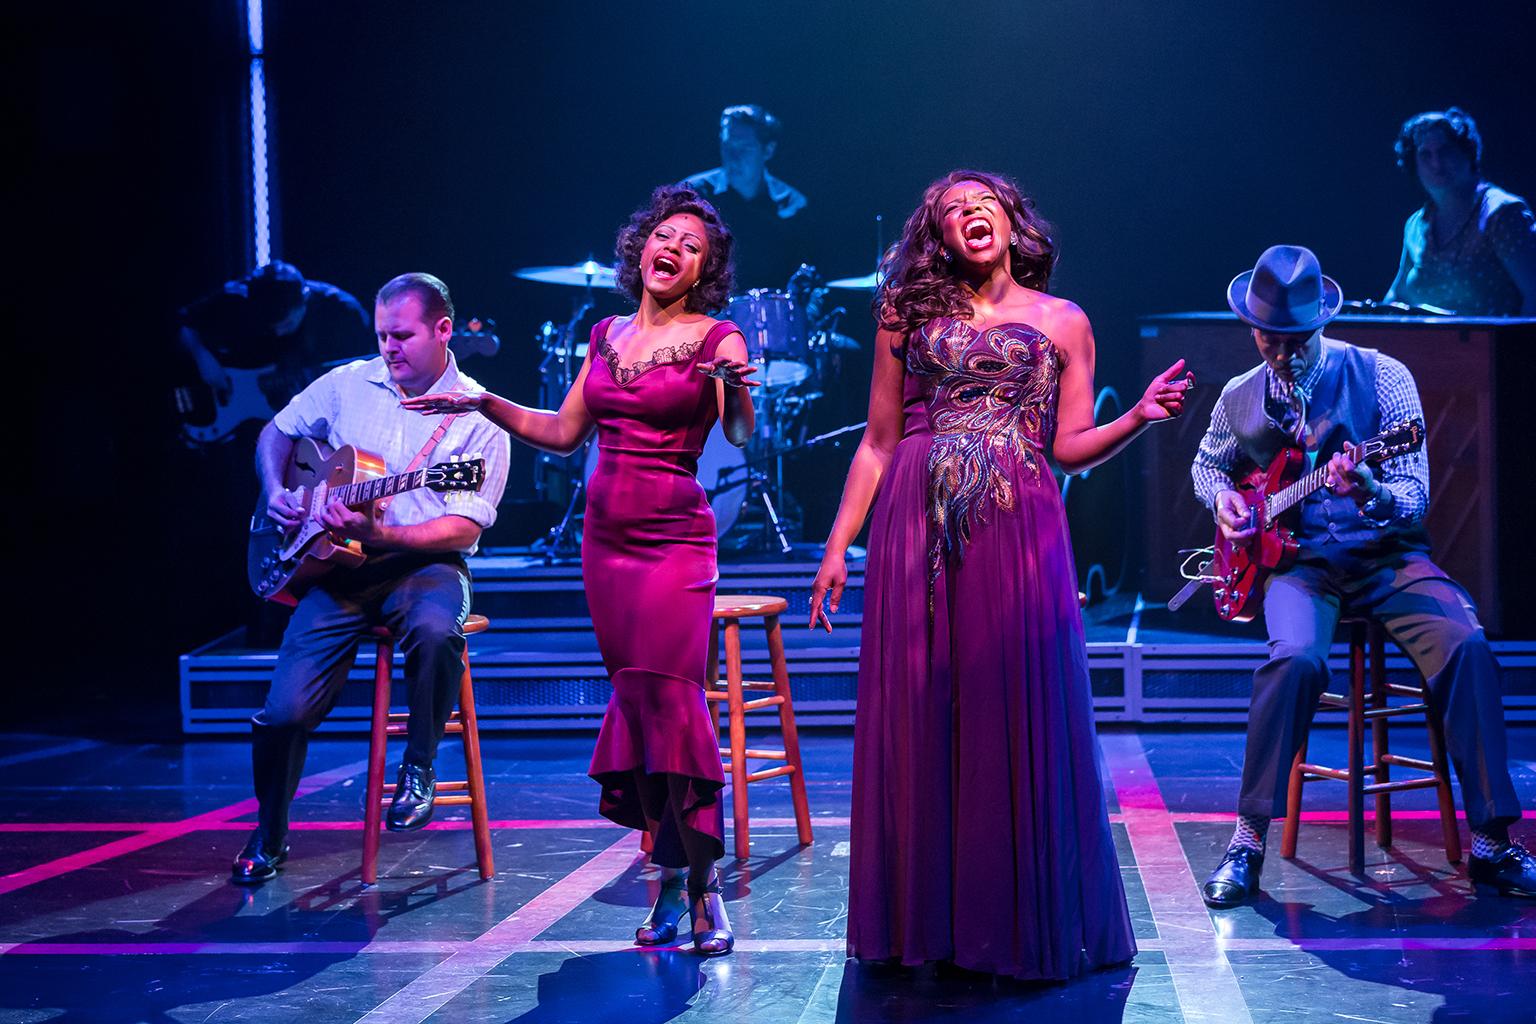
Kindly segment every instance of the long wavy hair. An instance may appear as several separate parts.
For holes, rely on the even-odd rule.
[[[672,216],[684,213],[696,216],[704,223],[707,241],[707,250],[699,278],[686,295],[683,307],[689,312],[713,313],[726,307],[733,285],[733,235],[713,205],[688,185],[674,184],[655,188],[648,204],[635,211],[616,239],[616,291],[639,303],[643,289],[640,271],[641,254],[648,238],[658,225]]]
[[[1049,224],[1036,210],[1033,198],[1024,195],[1012,181],[999,174],[957,168],[935,181],[926,188],[921,203],[909,218],[898,241],[891,246],[882,261],[883,282],[876,295],[873,308],[880,328],[908,332],[937,317],[969,318],[972,312],[970,292],[944,254],[942,200],[946,191],[958,183],[972,181],[984,186],[997,195],[1008,215],[1013,238],[1009,247],[1011,277],[1019,284],[1045,292],[1058,255]]]

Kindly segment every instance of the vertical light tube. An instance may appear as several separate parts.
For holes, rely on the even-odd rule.
[[[251,163],[252,252],[255,267],[265,266],[271,259],[271,234],[269,189],[267,102],[264,60],[264,33],[262,0],[246,0],[249,48]]]

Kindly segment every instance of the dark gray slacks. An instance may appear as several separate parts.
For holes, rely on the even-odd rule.
[[[1271,658],[1255,672],[1238,812],[1272,818],[1285,814],[1288,771],[1310,728],[1320,698],[1331,678],[1325,659],[1342,611],[1377,619],[1425,678],[1431,712],[1442,717],[1448,754],[1459,782],[1470,829],[1504,826],[1522,816],[1509,774],[1499,671],[1469,596],[1420,551],[1399,551],[1362,559],[1342,544],[1306,548],[1294,569],[1270,579],[1264,608]]]
[[[253,718],[253,773],[262,824],[273,834],[286,833],[289,807],[300,778],[309,736],[334,707],[355,660],[358,646],[371,628],[383,624],[391,630],[403,659],[409,715],[405,761],[430,767],[458,696],[465,639],[461,628],[470,608],[470,582],[462,560],[387,554],[373,559],[354,571],[337,571],[301,598],[286,629],[265,704]]]

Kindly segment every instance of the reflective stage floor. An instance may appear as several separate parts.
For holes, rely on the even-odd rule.
[[[705,962],[686,949],[638,950],[630,941],[655,892],[634,836],[596,816],[596,788],[584,775],[591,737],[489,734],[484,737],[497,874],[489,884],[478,880],[469,825],[456,807],[419,834],[384,836],[378,886],[359,883],[364,742],[352,736],[315,741],[294,813],[293,857],[277,880],[249,892],[226,882],[228,866],[251,824],[248,745],[228,739],[139,746],[54,736],[6,735],[0,752],[5,788],[0,825],[0,1021],[223,1022],[616,1022],[1047,1021],[1349,1022],[1536,1022],[1536,904],[1471,896],[1461,868],[1445,863],[1430,792],[1399,795],[1394,848],[1368,847],[1365,877],[1348,874],[1341,784],[1309,785],[1297,860],[1279,859],[1279,822],[1273,828],[1263,896],[1250,907],[1214,913],[1201,904],[1198,889],[1229,837],[1244,737],[1237,730],[1101,730],[1106,791],[1141,952],[1132,965],[1059,986],[1031,986],[938,968],[909,970],[845,962],[851,736],[846,730],[803,733],[816,842],[798,846],[785,785],[754,785],[752,858],[723,862],[736,954]],[[1511,726],[1512,771],[1526,807],[1536,806],[1536,726]],[[1343,763],[1344,732],[1330,727],[1314,733],[1314,759]],[[1398,729],[1393,745],[1418,756],[1412,729]],[[1521,823],[1515,830],[1531,844],[1536,827]],[[441,774],[457,771],[447,744]]]

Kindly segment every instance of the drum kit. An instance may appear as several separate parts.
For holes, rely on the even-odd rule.
[[[817,446],[840,443],[865,426],[860,422],[810,437],[810,413],[834,383],[839,359],[860,346],[836,330],[845,308],[828,303],[829,289],[873,291],[879,283],[875,274],[823,282],[814,267],[802,265],[783,290],[756,288],[732,297],[723,316],[740,326],[762,387],[753,391],[758,426],[745,448],[734,448],[719,431],[712,431],[698,462],[698,476],[714,512],[722,549],[790,557],[797,555],[797,504],[783,486],[785,460]],[[535,334],[541,351],[539,403],[543,408],[557,408],[572,384],[587,353],[588,342],[577,333],[593,307],[594,289],[612,289],[616,280],[615,268],[589,260],[578,264],[528,267],[513,272],[519,279],[582,289],[569,319],[561,323],[546,321]],[[565,513],[540,544],[546,562],[555,563],[578,558],[582,495],[598,459],[595,441],[568,458],[542,452],[535,463],[535,492],[545,500],[565,504]]]

